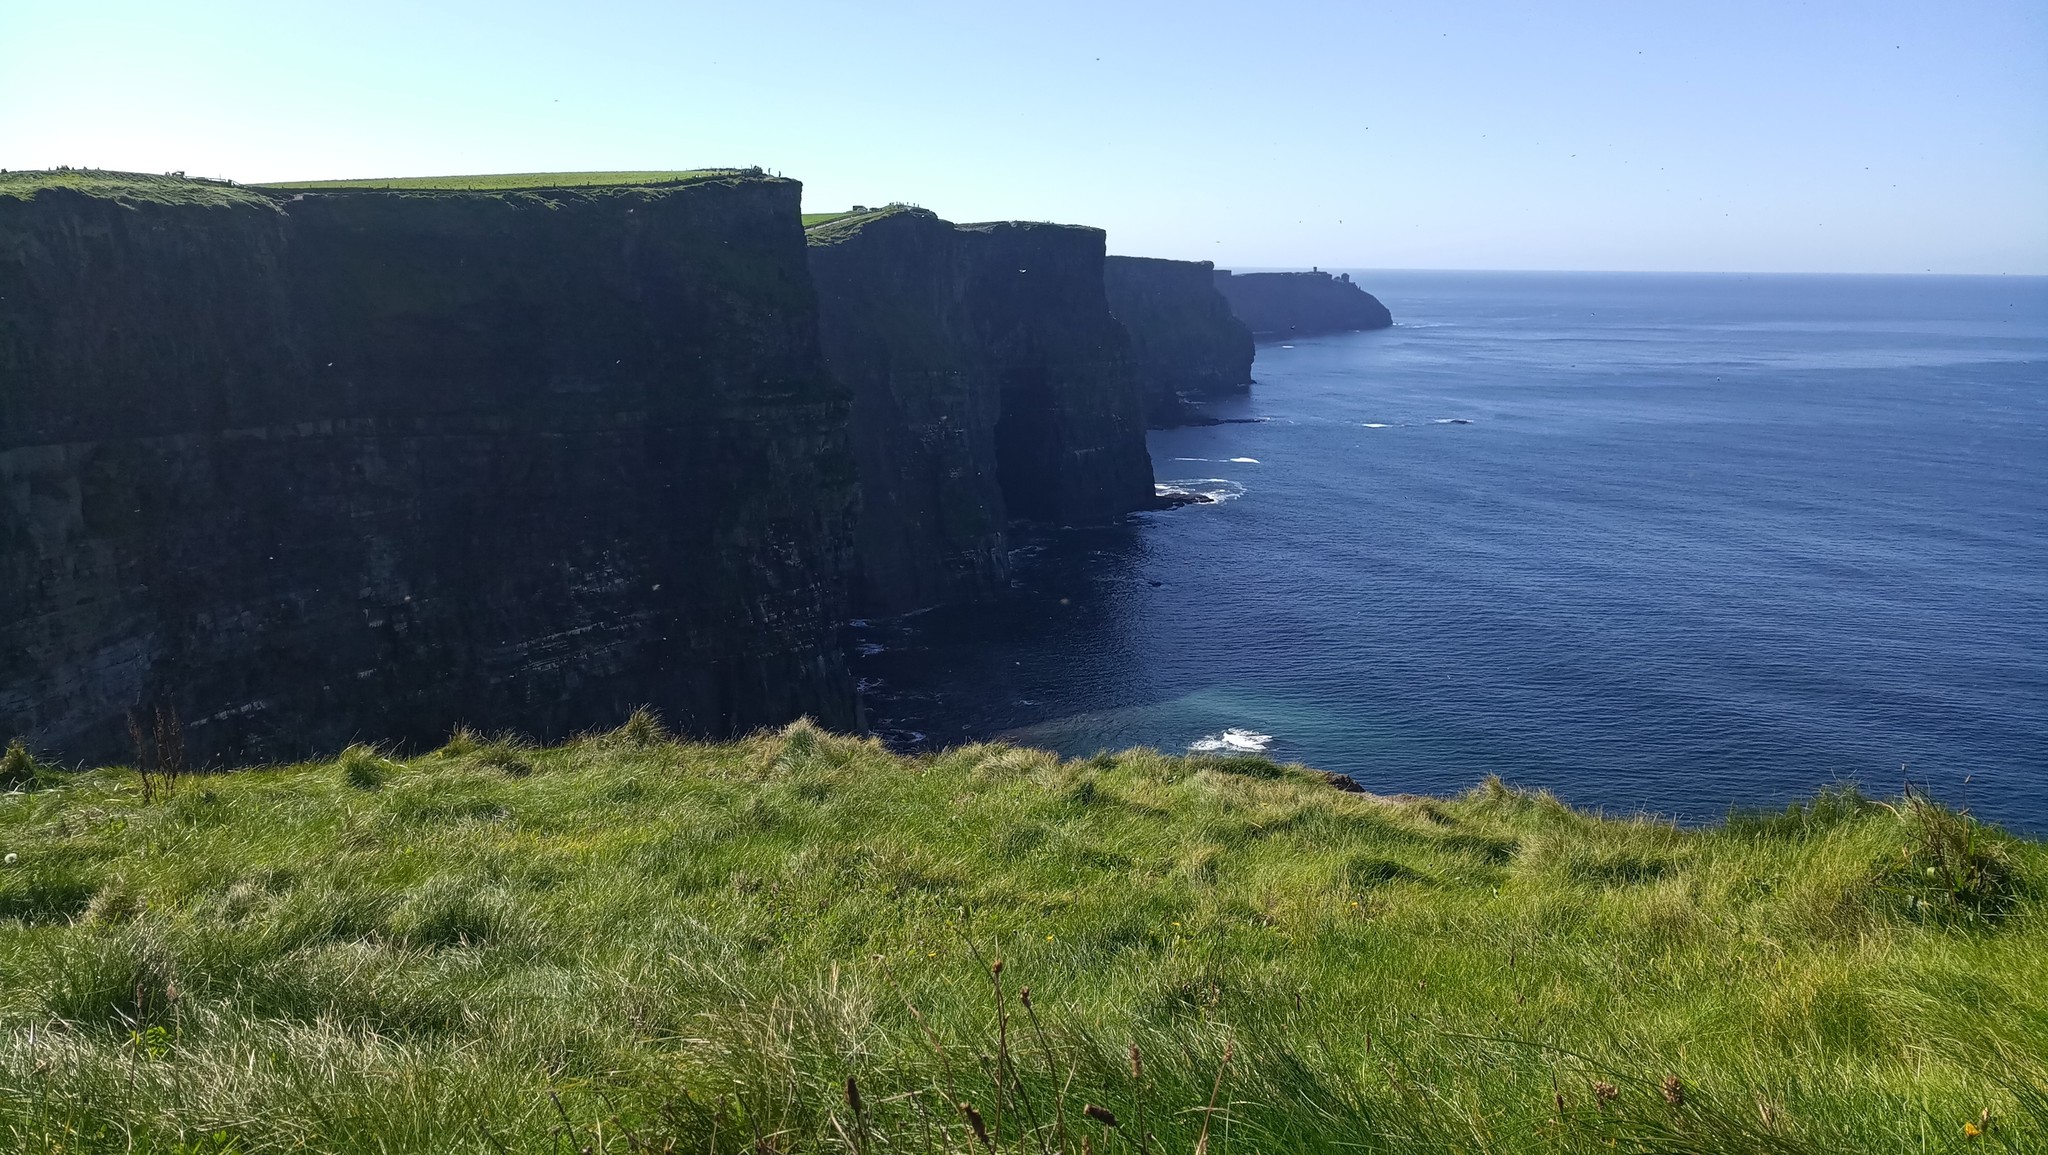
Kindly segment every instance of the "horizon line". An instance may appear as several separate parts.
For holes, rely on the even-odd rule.
[[[1391,266],[1319,265],[1305,271],[1298,266],[1229,263],[1210,261],[1220,271],[1243,272],[1292,272],[1315,271],[1351,273],[1461,273],[1559,275],[1715,276],[1740,277],[1863,277],[1969,278],[1982,279],[2013,278],[2048,280],[2048,272],[1956,272],[1929,270],[1916,271],[1738,270],[1692,269],[1565,268],[1449,266]],[[1110,254],[1120,256],[1137,254]]]

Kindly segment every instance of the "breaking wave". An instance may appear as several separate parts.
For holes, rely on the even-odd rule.
[[[1233,500],[1243,495],[1245,488],[1241,483],[1228,479],[1211,478],[1164,481],[1155,483],[1155,491],[1158,496],[1181,495],[1198,495],[1216,503]]]
[[[1263,753],[1273,741],[1274,736],[1240,728],[1230,728],[1217,735],[1206,736],[1191,743],[1187,749],[1193,752]]]

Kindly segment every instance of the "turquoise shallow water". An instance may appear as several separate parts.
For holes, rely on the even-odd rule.
[[[1155,432],[1150,443],[1160,481],[1224,495],[1222,503],[1136,517],[1117,527],[1046,532],[1022,542],[1012,596],[1000,607],[930,612],[858,629],[868,709],[876,729],[906,747],[1004,735],[1078,754],[1133,745],[1237,744],[1351,774],[1374,791],[1455,792],[1491,773],[1589,805],[1711,819],[1733,805],[1773,804],[1845,778],[1891,793],[1905,775],[1993,820],[2048,832],[2048,282],[2041,279],[1356,272],[1397,316],[1395,329],[1261,345],[1252,394],[1217,411],[1259,422]]]

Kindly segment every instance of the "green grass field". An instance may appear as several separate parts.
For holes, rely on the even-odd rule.
[[[524,173],[354,179],[273,183],[257,187],[296,190],[491,191],[604,187],[665,187],[758,174],[741,170],[709,169],[669,171]]]
[[[0,172],[0,197],[26,199],[42,189],[62,188],[111,198],[170,204],[225,205],[275,203],[264,191],[352,190],[410,192],[543,190],[612,187],[674,187],[709,181],[758,176],[758,171],[717,169],[666,171],[494,174],[460,176],[379,178],[244,185],[165,174],[146,174],[84,169]]]
[[[649,1152],[1915,1152],[2048,1150],[2048,849],[1919,801],[1879,804],[1847,794],[1701,831],[1589,815],[1491,782],[1458,799],[1385,798],[1339,791],[1311,772],[1258,760],[1125,753],[1078,761],[995,745],[906,759],[805,725],[727,745],[673,744],[643,715],[618,732],[544,750],[462,735],[440,752],[397,762],[358,747],[334,762],[144,785],[131,770],[55,773],[18,754],[1,763],[0,970],[0,1149],[30,1151]]]
[[[184,177],[171,174],[149,174],[90,169],[61,169],[57,170],[22,170],[0,173],[0,198],[25,200],[46,189],[63,189],[101,197],[165,204],[224,206],[243,204],[271,205],[271,201],[260,194],[227,182]]]
[[[848,211],[831,213],[805,214],[803,220],[809,242],[813,244],[833,244],[859,234],[862,229],[875,222],[901,213],[919,211],[913,206],[902,204],[893,204],[865,209],[859,212]]]

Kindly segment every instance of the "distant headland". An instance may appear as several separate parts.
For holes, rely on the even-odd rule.
[[[1394,323],[1390,312],[1379,300],[1352,282],[1349,273],[1333,275],[1316,269],[1309,272],[1264,272],[1237,274],[1225,269],[1216,271],[1215,283],[1235,314],[1258,336],[1272,337],[1388,328]]]

